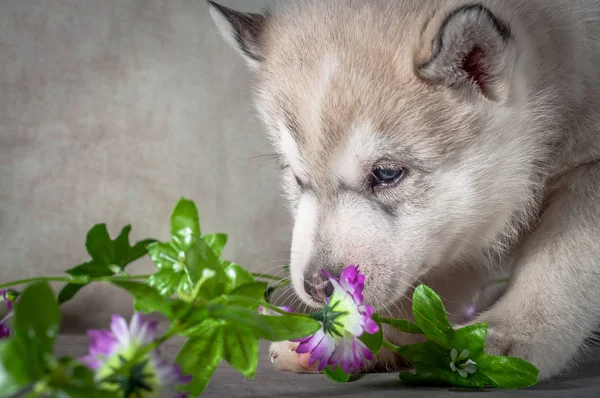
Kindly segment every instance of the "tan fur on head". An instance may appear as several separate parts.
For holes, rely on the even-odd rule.
[[[600,76],[598,65],[600,58],[600,5],[593,1],[488,1],[304,0],[260,18],[213,6],[212,13],[223,34],[250,62],[255,82],[255,105],[281,161],[285,190],[295,217],[291,263],[292,281],[297,292],[307,304],[319,305],[305,290],[305,282],[324,268],[335,274],[347,264],[358,264],[367,277],[366,300],[380,311],[402,315],[409,306],[406,299],[417,282],[424,281],[442,291],[450,312],[457,312],[488,272],[504,268],[522,270],[496,308],[512,313],[509,320],[493,309],[480,318],[493,320],[490,347],[529,359],[542,368],[542,377],[549,377],[568,362],[591,329],[575,330],[567,324],[553,328],[531,323],[531,313],[515,314],[511,307],[530,299],[528,289],[549,297],[528,309],[573,319],[571,307],[556,298],[577,292],[577,272],[599,266],[588,253],[574,264],[572,258],[553,257],[565,244],[583,252],[591,250],[581,236],[600,231],[575,228],[561,241],[546,247],[537,233],[557,221],[553,217],[578,219],[579,213],[547,213],[550,200],[568,194],[564,184],[582,184],[581,189],[600,190],[581,179],[562,180],[569,171],[600,160]],[[541,258],[572,281],[567,287],[545,277]],[[551,344],[561,364],[550,363],[542,349],[527,350],[527,344]],[[373,179],[380,171],[401,170],[397,180],[384,186]],[[600,320],[599,298],[582,317],[585,321]],[[520,335],[525,342],[514,343],[506,331]],[[579,304],[589,304],[591,296],[579,294]],[[560,336],[567,336],[577,344],[559,344]],[[592,213],[600,216],[600,205],[589,204]],[[526,334],[518,334],[515,322]]]

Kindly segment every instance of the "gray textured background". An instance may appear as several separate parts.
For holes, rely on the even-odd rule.
[[[126,224],[133,224],[132,240],[150,237],[167,239],[169,214],[180,195],[189,197],[198,203],[204,231],[230,233],[230,243],[224,256],[255,270],[265,271],[287,261],[291,222],[281,199],[275,163],[265,158],[249,159],[268,152],[268,147],[250,105],[249,74],[239,56],[222,40],[211,21],[205,0],[0,0],[0,251],[2,255],[0,277],[2,281],[41,275],[55,275],[87,259],[84,246],[85,233],[94,223],[105,222],[113,236]],[[119,291],[103,285],[85,289],[79,298],[66,306],[67,328],[76,331],[81,327],[106,325],[111,312],[127,313],[131,310],[130,299]],[[246,11],[259,11],[267,0],[221,0],[222,4]],[[150,261],[138,262],[133,268],[142,273],[153,269]]]

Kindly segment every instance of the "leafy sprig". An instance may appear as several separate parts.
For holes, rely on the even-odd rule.
[[[287,284],[287,280],[269,275],[253,274],[241,266],[220,258],[228,239],[226,234],[202,234],[197,207],[191,200],[181,199],[174,208],[170,221],[170,240],[164,243],[148,238],[132,245],[128,242],[131,226],[126,226],[115,239],[111,239],[104,224],[95,225],[87,234],[86,247],[91,259],[66,271],[67,276],[33,278],[3,284],[0,288],[26,285],[15,304],[10,338],[0,341],[0,397],[7,397],[20,392],[27,392],[29,396],[94,397],[121,397],[130,392],[143,394],[148,385],[144,380],[144,356],[176,335],[186,338],[176,359],[184,373],[193,375],[192,381],[181,389],[195,396],[201,395],[222,360],[250,379],[256,375],[260,340],[279,341],[297,339],[311,335],[322,326],[308,315],[285,312],[271,305],[268,300],[273,291]],[[520,359],[487,355],[483,348],[488,325],[480,324],[458,329],[451,326],[440,298],[427,286],[418,286],[413,295],[413,312],[415,323],[405,320],[374,317],[380,328],[376,334],[364,334],[359,338],[375,354],[383,347],[393,350],[408,360],[415,368],[415,372],[402,372],[399,377],[407,383],[441,384],[459,387],[523,388],[536,383],[538,372],[534,366]],[[158,339],[128,360],[110,377],[97,381],[93,372],[73,358],[59,358],[55,356],[54,346],[60,327],[60,304],[72,299],[81,289],[91,283],[108,283],[129,293],[133,297],[135,310],[142,313],[161,313],[170,323],[170,328]],[[407,333],[422,334],[424,342],[398,348],[383,337],[382,323]],[[128,275],[126,266],[148,254],[158,269],[152,275]],[[338,369],[328,368],[323,373],[333,380],[345,382],[356,378]],[[54,281],[66,283],[57,298],[48,283]],[[279,315],[266,315],[258,311],[259,305],[272,310]]]

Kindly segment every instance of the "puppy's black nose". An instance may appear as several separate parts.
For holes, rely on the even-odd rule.
[[[334,288],[330,281],[326,278],[319,272],[305,277],[304,282],[304,289],[307,294],[317,302],[324,302],[326,298],[332,296]]]

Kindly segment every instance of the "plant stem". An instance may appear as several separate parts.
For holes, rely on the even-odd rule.
[[[422,330],[421,330],[419,326],[407,320],[403,319],[384,318],[379,316],[376,313],[373,317],[374,320],[391,326],[406,333],[413,334],[424,334]]]
[[[41,379],[43,380],[40,380],[34,385],[32,390],[24,397],[26,398],[32,398],[41,396],[49,392],[47,380],[45,379]]]
[[[389,342],[384,339],[382,342],[382,346],[387,348],[397,354],[399,350],[401,348]]]
[[[153,275],[149,274],[147,275],[118,275],[103,277],[92,278],[92,282],[97,281],[123,281],[132,280],[147,279],[151,277]]]
[[[290,315],[290,313],[283,310],[277,307],[262,300],[254,299],[249,297],[237,296],[227,296],[226,299],[230,302],[242,302],[250,304],[257,304],[283,315]],[[306,317],[310,317],[310,315],[298,313],[293,313],[294,315],[298,315]]]
[[[69,282],[71,279],[71,277],[37,277],[33,278],[23,279],[3,284],[0,285],[0,289],[19,285],[28,284],[36,282],[40,282],[44,281],[49,282]]]
[[[61,282],[68,283],[85,284],[78,279],[74,277],[68,276],[63,277],[37,277],[18,280],[6,283],[0,285],[0,289],[15,286],[29,284],[37,282]],[[115,276],[92,277],[89,282],[103,282],[132,280],[147,279],[152,275],[113,275]]]

